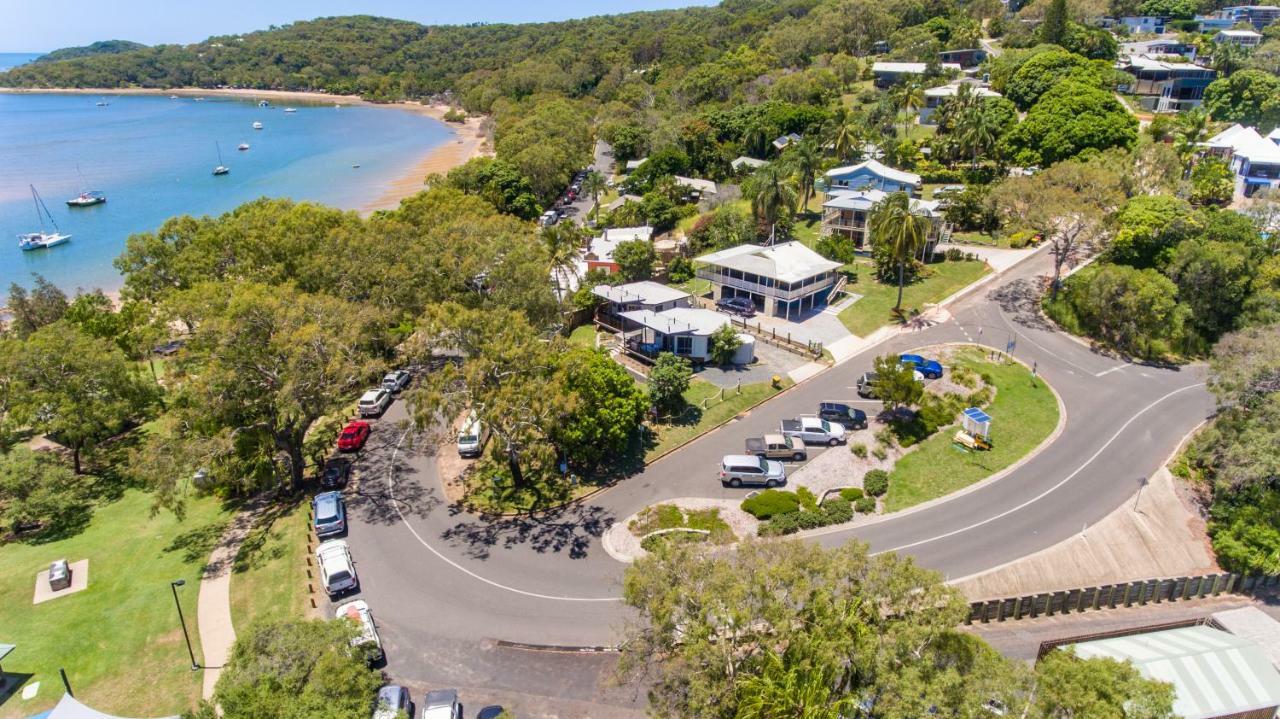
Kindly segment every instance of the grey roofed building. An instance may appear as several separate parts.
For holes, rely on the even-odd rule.
[[[753,169],[757,169],[770,163],[766,160],[763,160],[746,156],[740,156],[730,163],[732,168],[736,171],[744,167],[748,167]]]
[[[790,316],[794,313],[807,311],[825,303],[836,281],[841,263],[828,260],[796,240],[770,246],[742,245],[712,253],[696,258],[698,277],[709,280],[712,284],[715,299],[746,296],[767,314]]]
[[[1280,704],[1280,674],[1257,645],[1248,640],[1208,626],[1190,626],[1180,628],[1094,640],[1070,645],[1069,650],[1082,658],[1104,657],[1122,661],[1131,661],[1144,676],[1173,684],[1175,691],[1174,712],[1184,719],[1215,719],[1227,717],[1246,719],[1266,719],[1272,717]]]
[[[676,307],[686,307],[692,305],[692,296],[683,290],[651,281],[643,281],[617,285],[600,284],[592,289],[594,295],[610,303],[611,313],[618,314],[627,311],[645,309],[657,312]]]
[[[649,357],[655,357],[662,352],[668,352],[700,362],[706,362],[711,358],[709,338],[716,330],[733,323],[728,316],[702,308],[678,307],[655,313],[649,310],[638,310],[625,312],[620,315],[632,326],[639,326],[639,331],[626,337],[627,348]],[[740,335],[741,345],[732,363],[739,365],[744,365],[754,361],[754,340],[748,335]]]
[[[710,180],[695,178],[690,178],[677,175],[673,177],[677,185],[703,194],[717,194],[718,190],[716,183]]]

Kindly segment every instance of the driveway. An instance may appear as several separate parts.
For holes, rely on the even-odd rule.
[[[632,614],[618,601],[623,567],[605,554],[598,539],[610,523],[655,502],[680,497],[742,498],[746,491],[721,488],[712,471],[721,455],[740,451],[742,439],[776,427],[779,418],[812,412],[819,401],[852,394],[855,381],[877,355],[945,342],[981,341],[1003,347],[1008,337],[1017,337],[1017,354],[1060,392],[1066,408],[1065,433],[1046,450],[1000,480],[951,500],[851,528],[833,528],[815,540],[832,547],[853,540],[868,542],[874,551],[902,551],[953,579],[994,567],[1048,547],[1101,519],[1128,498],[1214,406],[1200,367],[1162,368],[1130,364],[1094,352],[1075,339],[1055,333],[1038,319],[1032,289],[1050,270],[1049,256],[1040,253],[991,285],[952,306],[949,320],[929,327],[897,330],[882,345],[870,348],[650,466],[640,473],[578,504],[533,517],[492,519],[476,516],[443,501],[434,462],[422,441],[398,422],[407,416],[399,401],[378,424],[372,448],[360,460],[361,481],[352,505],[351,543],[366,597],[383,627],[391,676],[413,684],[452,684],[578,702],[598,702],[602,712],[642,707],[642,691],[621,698],[602,684],[610,657],[596,654],[550,655],[510,650],[498,640],[555,645],[613,645]],[[577,707],[562,714],[593,716]]]
[[[809,362],[806,358],[781,348],[756,339],[755,344],[756,363],[740,367],[720,367],[708,365],[696,373],[695,377],[725,388],[734,388],[740,383],[744,385],[770,381],[774,375],[785,377],[792,371]]]

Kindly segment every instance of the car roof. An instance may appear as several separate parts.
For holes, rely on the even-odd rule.
[[[378,388],[376,389],[371,389],[367,391],[361,396],[360,401],[364,401],[376,399],[387,391],[383,388]]]
[[[337,554],[340,549],[344,556],[347,552],[348,546],[346,540],[337,539],[322,542],[317,548],[317,555]]]
[[[370,611],[367,602],[358,599],[341,604],[335,608],[335,617],[339,617],[358,618],[359,613],[367,613]],[[357,616],[352,616],[353,611]]]
[[[341,500],[342,496],[341,492],[335,490],[317,494],[314,499],[315,502]]]
[[[326,509],[331,509],[335,510],[342,505],[342,501],[341,492],[327,492],[317,495],[314,499],[314,505],[317,510]]]
[[[447,706],[457,701],[457,691],[453,689],[438,689],[427,692],[424,701],[426,708],[431,708],[434,706]]]
[[[360,420],[355,420],[348,423],[344,428],[344,430],[347,429],[366,427],[366,428],[371,426],[368,421]]]
[[[847,408],[849,407],[848,403],[831,401],[830,401],[820,403],[820,408]]]
[[[725,455],[722,460],[722,464],[751,464],[758,465],[760,462],[760,458],[754,455]]]
[[[378,694],[379,698],[394,701],[398,700],[401,695],[406,691],[404,687],[397,685],[388,685],[380,688]]]

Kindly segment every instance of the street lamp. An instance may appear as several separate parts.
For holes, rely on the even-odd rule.
[[[200,667],[195,658],[185,620],[177,593],[177,588],[185,585],[185,579],[178,579],[170,582],[172,592],[188,650],[191,663],[191,670],[196,672]]]

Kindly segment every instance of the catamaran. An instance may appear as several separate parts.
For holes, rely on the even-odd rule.
[[[71,207],[87,207],[105,203],[107,200],[106,195],[100,191],[84,189],[85,184],[83,176],[77,164],[77,171],[80,181],[80,191],[79,196],[66,200],[66,204]]]
[[[230,168],[224,165],[220,152],[220,145],[215,141],[215,146],[217,151],[219,163],[214,169],[212,173],[214,176],[229,174]]]
[[[21,250],[26,251],[52,247],[66,242],[71,239],[71,235],[62,234],[48,209],[33,186],[30,187],[38,218],[41,228],[40,232],[23,234],[18,235],[18,243]],[[54,231],[49,234],[44,222],[47,217]]]

